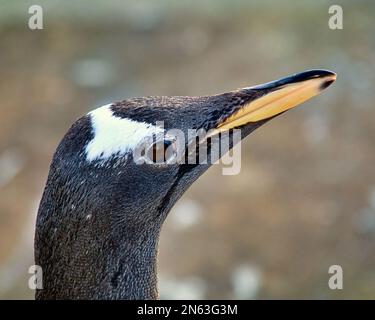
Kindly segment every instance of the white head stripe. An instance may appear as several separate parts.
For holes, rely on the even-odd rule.
[[[133,151],[138,144],[145,138],[164,131],[162,128],[143,122],[139,122],[126,118],[121,118],[114,116],[110,108],[112,104],[108,104],[92,111],[88,114],[90,115],[94,134],[94,138],[87,144],[86,149],[87,160],[92,161],[98,159],[104,160],[115,154],[125,154]]]

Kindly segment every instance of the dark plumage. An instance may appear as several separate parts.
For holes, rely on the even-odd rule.
[[[93,124],[92,115],[86,115],[74,123],[60,143],[54,155],[38,214],[35,238],[35,262],[43,268],[43,289],[36,292],[36,299],[154,299],[158,297],[157,289],[156,264],[158,240],[161,227],[171,208],[189,186],[209,168],[210,164],[173,164],[164,166],[145,164],[135,164],[131,155],[125,156],[116,151],[104,161],[99,157],[91,161],[87,161],[87,146],[98,133]],[[315,70],[261,86],[207,97],[158,97],[136,98],[112,104],[108,109],[116,120],[127,119],[141,123],[154,124],[158,121],[164,121],[165,129],[177,128],[185,132],[190,128],[216,129],[243,108],[251,108],[251,103],[286,86],[319,78],[319,85],[332,81],[333,73],[327,71]],[[259,120],[240,125],[242,138],[284,110]]]

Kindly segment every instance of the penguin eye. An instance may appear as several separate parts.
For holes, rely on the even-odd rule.
[[[176,158],[177,154],[177,144],[175,140],[173,139],[168,138],[164,138],[163,140],[153,143],[147,151],[146,156],[150,161],[151,162],[155,164],[166,164],[171,163],[172,160]]]

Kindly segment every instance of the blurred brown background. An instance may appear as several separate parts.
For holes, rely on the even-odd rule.
[[[375,298],[375,105],[375,42],[375,1],[136,1],[88,1],[0,1],[0,98],[0,298],[34,298],[27,285],[28,268],[33,262],[33,231],[36,213],[52,155],[60,139],[74,120],[96,106],[133,96],[156,95],[200,95],[213,94],[268,81],[310,68],[328,68],[338,73],[338,81],[320,96],[274,120],[251,135],[242,146],[242,172],[235,176],[222,176],[220,167],[214,166],[185,194],[168,218],[161,235],[159,263],[161,298],[266,298]],[[44,10],[44,29],[33,31],[28,28],[28,7],[38,3]],[[344,272],[344,289],[332,291],[328,286],[328,267],[334,264],[342,265]],[[328,29],[328,7],[333,4],[342,5],[344,12],[344,30]]]

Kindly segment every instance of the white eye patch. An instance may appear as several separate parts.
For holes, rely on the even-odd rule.
[[[86,157],[88,161],[99,160],[106,160],[115,154],[124,155],[128,153],[132,153],[136,146],[146,138],[159,133],[163,133],[164,129],[148,123],[135,121],[127,118],[121,118],[114,116],[112,111],[110,108],[112,104],[108,104],[90,112],[91,122],[93,128],[94,138],[86,145]]]

